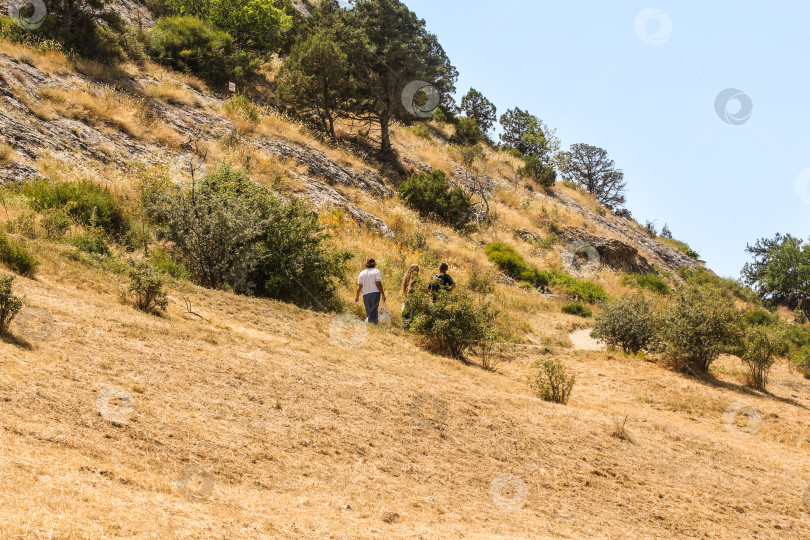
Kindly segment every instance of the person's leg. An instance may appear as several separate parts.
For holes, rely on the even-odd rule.
[[[382,295],[378,292],[366,294],[363,298],[369,323],[378,324],[379,311],[379,307],[381,296]]]

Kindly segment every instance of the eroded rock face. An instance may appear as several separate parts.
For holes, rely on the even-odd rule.
[[[563,235],[571,241],[579,241],[594,248],[599,254],[601,264],[627,273],[642,274],[658,274],[657,270],[649,263],[645,257],[641,256],[636,248],[619,240],[594,236],[577,229],[566,228]],[[567,250],[564,255],[577,256],[573,251]]]
[[[371,229],[388,238],[394,238],[394,232],[378,217],[361,209],[329,185],[311,178],[291,172],[292,176],[298,181],[306,184],[305,189],[293,193],[299,199],[308,200],[319,212],[328,208],[338,208],[344,211],[362,226]]]
[[[389,197],[393,195],[393,191],[385,185],[383,178],[367,168],[361,172],[355,172],[335,162],[322,152],[314,148],[298,146],[284,141],[264,138],[255,141],[255,147],[284,159],[293,159],[299,163],[306,165],[310,174],[324,178],[329,184],[341,184],[360,188],[376,196],[383,197]]]
[[[621,238],[621,242],[639,249],[652,257],[652,263],[659,264],[668,270],[673,272],[681,267],[698,268],[701,264],[676,249],[657,241],[635,228],[631,222],[624,218],[615,215],[610,219],[597,214],[562,193],[554,193],[554,198],[599,226]],[[534,196],[544,197],[546,196],[538,193]],[[582,231],[576,231],[582,234],[587,234]]]

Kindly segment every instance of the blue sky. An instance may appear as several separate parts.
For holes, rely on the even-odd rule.
[[[769,2],[640,2],[503,0],[495,3],[476,0],[403,0],[438,37],[459,72],[459,97],[474,86],[498,106],[498,115],[515,105],[528,110],[556,129],[564,147],[579,141],[605,148],[625,174],[628,185],[628,207],[641,223],[648,219],[662,227],[666,222],[675,236],[689,243],[716,273],[736,278],[748,258],[744,246],[760,237],[789,232],[806,239],[810,222],[810,33],[810,1]],[[724,122],[714,108],[717,95],[731,87],[748,95],[753,108],[747,120],[736,125]],[[731,100],[723,110],[733,117],[744,113],[738,100]]]

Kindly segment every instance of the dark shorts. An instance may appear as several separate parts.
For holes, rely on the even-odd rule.
[[[367,322],[374,324],[378,324],[379,308],[381,297],[381,292],[376,292],[374,293],[370,293],[363,296],[363,300],[367,316]]]

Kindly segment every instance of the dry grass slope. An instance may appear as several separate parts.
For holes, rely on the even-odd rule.
[[[564,300],[498,284],[492,297],[525,339],[494,372],[425,353],[416,339],[395,328],[346,329],[336,317],[173,281],[169,288],[170,308],[163,318],[144,314],[120,302],[123,277],[112,268],[77,255],[74,248],[40,238],[30,242],[43,264],[37,278],[16,280],[29,304],[12,326],[14,336],[0,346],[0,538],[491,538],[810,537],[810,508],[803,498],[810,485],[810,384],[781,363],[775,368],[770,395],[749,392],[739,381],[741,366],[736,358],[722,358],[712,380],[691,379],[639,358],[573,347],[568,335],[587,323],[558,311]],[[354,267],[368,255],[377,256],[391,292],[409,263],[446,258],[463,288],[473,274],[494,270],[480,247],[497,239],[513,243],[531,264],[560,269],[559,247],[524,243],[513,236],[518,228],[545,238],[552,223],[595,230],[597,226],[552,199],[505,188],[497,192],[498,225],[470,237],[420,220],[394,200],[380,201],[354,188],[339,190],[360,207],[384,219],[402,238],[420,235],[423,240],[406,246],[362,230],[333,211],[322,219],[335,225],[334,244],[354,251]],[[47,117],[71,116],[104,130],[174,149],[182,138],[174,123],[158,119],[142,124],[143,100],[90,86],[49,90],[30,102]],[[254,150],[249,137],[275,137],[316,147],[340,164],[357,169],[368,166],[351,153],[319,144],[296,124],[267,111],[228,145],[209,140],[209,165],[250,161],[255,179],[283,190],[292,186],[288,171],[298,166]],[[97,178],[127,198],[143,173],[166,174],[165,166],[134,163],[107,165],[62,155],[39,157],[35,166],[52,179]],[[221,102],[202,99],[190,83],[147,64],[137,80],[148,80],[144,97],[219,118]],[[568,407],[542,402],[527,387],[534,361],[547,355],[559,356],[578,378]],[[429,142],[398,126],[393,140],[403,154],[451,172],[457,163],[440,124]],[[515,176],[513,159],[491,152],[481,171],[505,182]],[[75,70],[52,55],[31,55],[42,72],[67,74]],[[612,295],[627,291],[618,272],[602,271],[592,278]],[[742,401],[760,412],[753,426],[727,413]],[[116,76],[88,63],[81,72],[104,78]],[[597,208],[583,193],[558,188],[590,208]],[[15,219],[19,211],[11,200],[0,221]],[[25,52],[5,43],[3,53],[10,57]],[[397,313],[402,299],[392,293],[390,307]],[[353,296],[349,285],[341,291],[347,301]]]

